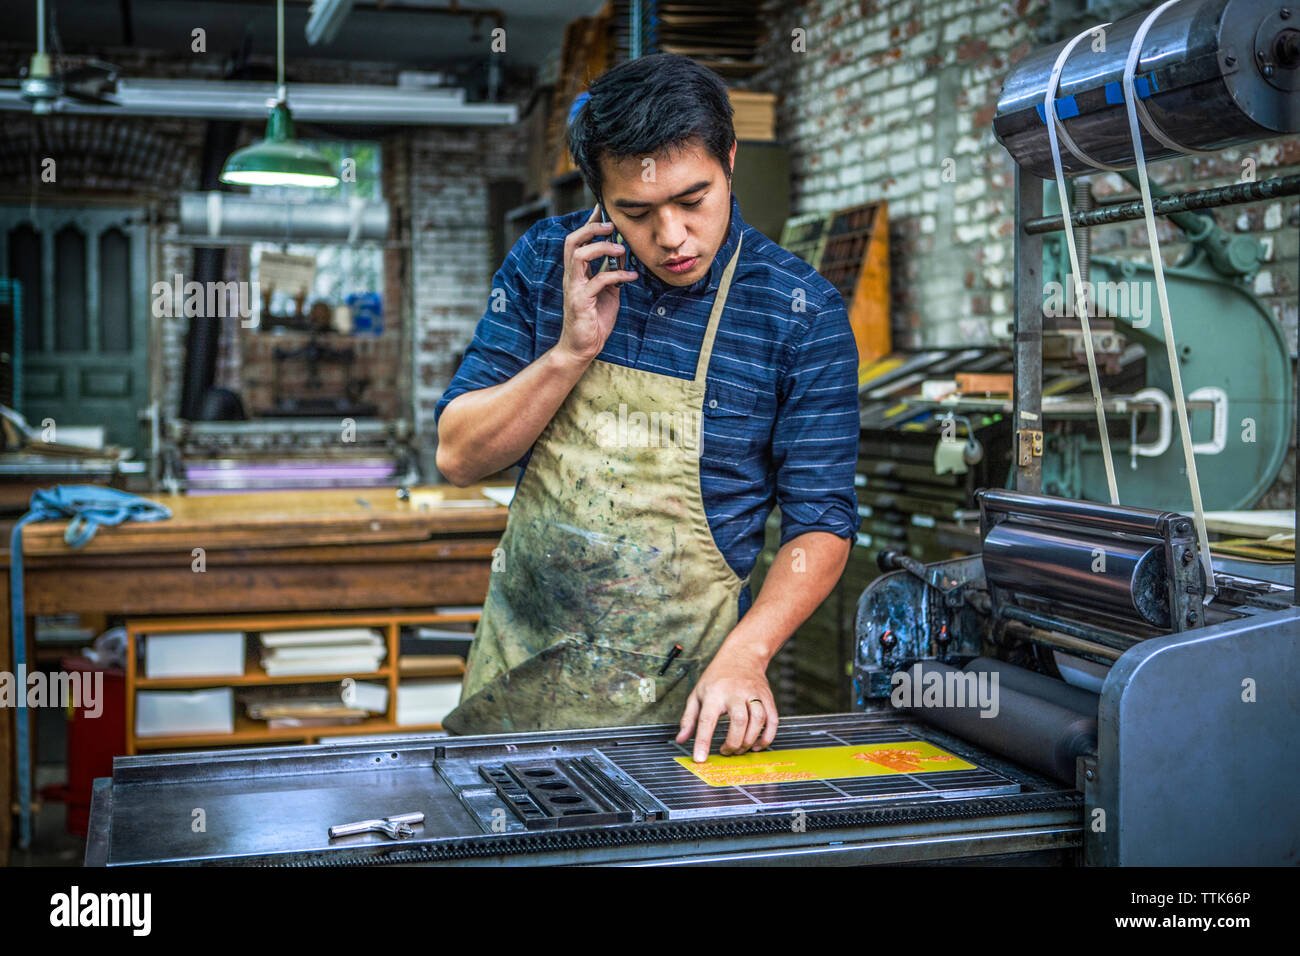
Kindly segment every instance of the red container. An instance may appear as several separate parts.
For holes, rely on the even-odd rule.
[[[60,665],[64,671],[80,673],[83,689],[80,706],[68,708],[67,733],[67,760],[68,780],[63,791],[67,806],[67,829],[70,834],[85,836],[87,832],[93,780],[99,777],[111,777],[113,757],[125,754],[125,672],[118,668],[106,668],[83,657],[62,658]],[[103,673],[98,716],[91,718],[88,713],[85,687],[88,681],[93,681],[96,670]]]

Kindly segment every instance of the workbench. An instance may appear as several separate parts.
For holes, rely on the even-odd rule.
[[[506,524],[507,509],[481,495],[481,486],[411,488],[408,500],[400,499],[397,488],[302,490],[200,496],[148,496],[172,509],[171,519],[100,528],[86,547],[75,551],[63,542],[66,521],[30,524],[23,529],[24,595],[30,661],[33,616],[68,612],[134,616],[324,610],[367,610],[481,604],[487,591],[492,553]],[[8,865],[13,819],[14,712],[7,708],[0,740],[0,805],[10,810],[0,814],[0,864]],[[9,594],[10,555],[6,548],[1,557],[0,670],[12,671]]]

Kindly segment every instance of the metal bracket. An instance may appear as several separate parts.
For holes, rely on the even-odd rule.
[[[1084,794],[1083,818],[1084,856],[1085,865],[1101,866],[1109,838],[1107,828],[1113,821],[1105,819],[1105,808],[1100,816],[1094,813],[1101,800],[1102,790],[1100,785],[1099,762],[1097,757],[1085,755],[1076,759],[1076,788]]]
[[[1039,430],[1021,429],[1017,431],[1018,447],[1018,465],[1025,466],[1031,464],[1033,457],[1041,458],[1043,453],[1043,432]]]

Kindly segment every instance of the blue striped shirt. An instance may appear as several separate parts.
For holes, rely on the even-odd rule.
[[[714,540],[732,569],[742,578],[750,573],[764,544],[764,525],[775,502],[781,508],[781,543],[806,532],[823,531],[850,539],[860,526],[854,481],[858,451],[857,349],[840,293],[811,266],[745,223],[733,194],[728,234],[709,271],[690,287],[675,287],[661,281],[628,250],[628,263],[643,279],[621,286],[620,312],[598,359],[609,363],[685,379],[693,378],[715,293],[723,272],[743,233],[743,242],[707,372],[700,461],[702,498]],[[563,247],[566,236],[588,221],[589,209],[537,221],[513,247],[494,277],[492,297],[456,374],[436,405],[435,420],[456,395],[502,383],[540,357],[558,341],[563,325]],[[747,586],[738,603],[742,616],[753,601]],[[519,460],[521,478],[531,452]]]

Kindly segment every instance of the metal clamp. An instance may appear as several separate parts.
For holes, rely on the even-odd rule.
[[[409,838],[413,833],[412,824],[423,823],[425,815],[422,811],[402,814],[392,815],[382,819],[374,819],[330,827],[328,832],[331,839],[354,834],[373,831],[382,833],[393,839]]]
[[[1133,395],[1134,402],[1150,401],[1158,407],[1158,423],[1157,436],[1153,442],[1145,444],[1139,443],[1134,439],[1130,441],[1130,455],[1133,469],[1136,469],[1136,456],[1158,457],[1164,454],[1170,446],[1172,433],[1172,401],[1165,392],[1157,388],[1144,388]]]
[[[1213,428],[1212,437],[1208,442],[1193,443],[1192,447],[1194,454],[1220,454],[1227,446],[1228,414],[1228,395],[1223,389],[1213,386],[1203,386],[1191,392],[1187,397],[1190,402],[1209,401],[1213,404]]]

